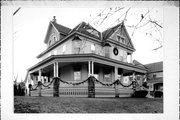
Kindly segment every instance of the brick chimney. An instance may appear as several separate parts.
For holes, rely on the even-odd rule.
[[[53,22],[56,23],[56,16],[53,16]]]

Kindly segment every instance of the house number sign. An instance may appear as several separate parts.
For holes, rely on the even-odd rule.
[[[113,49],[114,55],[118,55],[118,49],[116,47]]]

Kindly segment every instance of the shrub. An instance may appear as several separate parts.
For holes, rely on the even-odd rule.
[[[148,93],[148,91],[146,90],[138,90],[140,91],[135,91],[134,93],[134,97],[139,98],[145,98]]]
[[[155,91],[154,93],[154,97],[159,97],[159,98],[163,96],[163,92],[161,91]]]

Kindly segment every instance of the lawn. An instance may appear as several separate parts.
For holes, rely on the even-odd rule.
[[[67,98],[57,97],[59,98],[51,97],[30,97],[26,96],[20,97],[20,96],[14,98],[14,112],[17,113],[163,113],[163,99],[137,98]]]

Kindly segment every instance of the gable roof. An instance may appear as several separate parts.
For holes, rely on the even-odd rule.
[[[163,62],[161,61],[162,62],[157,62],[144,65],[146,66],[144,67],[148,68],[148,70],[150,73],[155,72],[162,72],[163,70]]]
[[[143,64],[136,60],[133,60],[133,64],[136,66],[140,66],[146,69],[147,69]]]
[[[116,31],[119,27],[122,31],[123,29],[128,39],[128,43],[129,47],[131,47],[135,52],[135,49],[130,37],[124,24],[124,22],[122,22],[118,24],[117,25],[102,32],[103,38],[103,40],[105,40],[109,38],[115,31],[116,33]]]
[[[71,30],[71,29],[62,25],[58,24],[55,22],[51,22],[59,32],[61,32],[65,34],[68,34]]]
[[[83,20],[80,24],[79,24],[69,32],[69,34],[75,31],[78,31],[79,32],[87,35],[98,39],[101,40],[101,33],[90,25],[90,24],[85,23]],[[97,35],[93,34],[94,31],[95,33],[96,31]],[[92,31],[87,31],[90,30]]]
[[[44,43],[47,43],[48,42],[47,38],[49,34],[50,28],[52,27],[57,30],[58,33],[63,33],[64,35],[68,35],[69,31],[71,31],[71,29],[62,25],[59,24],[53,21],[50,21],[49,24],[46,34],[45,38]]]
[[[103,38],[103,39],[107,39],[108,38],[116,31],[118,27],[122,26],[122,23],[121,23],[117,25],[102,32]]]

